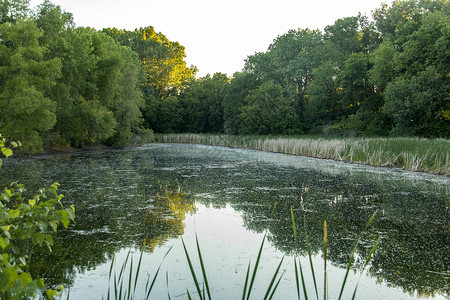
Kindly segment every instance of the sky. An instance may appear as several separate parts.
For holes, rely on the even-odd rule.
[[[196,66],[199,70],[198,76],[220,72],[232,76],[234,72],[241,71],[247,56],[266,51],[275,38],[286,33],[291,29],[306,28],[323,30],[325,26],[331,25],[338,19],[346,17],[356,16],[360,12],[370,17],[373,10],[381,6],[382,0],[309,0],[226,0],[104,0],[52,0],[53,3],[61,6],[63,10],[72,13],[77,26],[92,27],[99,30],[108,27],[131,30],[142,27],[153,26],[157,32],[164,34],[169,40],[178,42],[186,48],[186,64]],[[31,8],[39,4],[44,0],[30,0]]]

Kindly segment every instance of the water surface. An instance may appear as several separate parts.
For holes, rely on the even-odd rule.
[[[67,230],[58,232],[52,256],[40,250],[32,257],[38,261],[31,266],[34,274],[42,274],[58,261],[71,244],[70,251],[62,266],[45,282],[70,286],[71,299],[98,299],[107,294],[108,275],[112,257],[120,264],[130,251],[136,262],[141,246],[146,243],[141,279],[155,272],[169,248],[174,247],[161,265],[161,274],[151,295],[157,299],[187,298],[186,288],[195,295],[195,291],[181,242],[183,238],[192,256],[196,258],[195,237],[197,233],[206,265],[213,297],[219,299],[240,299],[249,261],[254,262],[263,237],[267,234],[253,296],[255,300],[262,298],[279,261],[285,256],[282,268],[284,273],[275,299],[296,299],[293,256],[299,254],[311,297],[314,293],[304,233],[308,232],[319,289],[323,288],[323,221],[328,221],[328,254],[327,271],[330,299],[337,298],[353,245],[373,213],[377,212],[374,222],[362,236],[355,267],[350,276],[345,297],[351,297],[365,259],[376,239],[381,235],[381,242],[371,263],[361,277],[357,297],[364,299],[405,299],[421,297],[445,299],[449,292],[449,218],[448,205],[450,180],[445,177],[300,157],[254,151],[195,145],[153,144],[148,146],[122,150],[29,157],[6,160],[0,172],[3,185],[12,180],[19,180],[32,190],[55,181],[60,182],[65,204],[74,204],[76,208],[76,223]],[[290,211],[292,206],[302,238],[298,246],[294,243]],[[143,291],[146,283],[143,279],[138,289]]]

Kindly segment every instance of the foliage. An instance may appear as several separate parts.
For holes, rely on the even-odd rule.
[[[0,3],[0,25],[7,22],[14,23],[19,20],[24,18],[28,15],[29,9],[29,0],[2,0]]]
[[[252,134],[331,133],[361,135],[449,137],[449,64],[450,5],[448,1],[394,1],[391,5],[383,4],[374,10],[371,18],[361,14],[336,20],[321,31],[317,29],[298,28],[276,37],[266,51],[248,55],[243,70],[230,77],[219,73],[195,79],[196,67],[186,65],[185,47],[149,26],[130,31],[109,27],[100,31],[75,26],[72,14],[46,0],[30,15],[27,0],[4,0],[0,6],[0,109],[7,112],[0,117],[0,125],[4,133],[12,138],[26,141],[22,151],[34,153],[42,151],[44,146],[57,147],[83,147],[102,144],[123,147],[135,141],[144,128],[163,133],[203,133]]]
[[[36,25],[34,20],[20,20],[16,24],[8,23],[0,24],[0,112],[0,126],[4,134],[13,139],[24,141],[24,151],[34,153],[42,150],[44,134],[50,130],[56,122],[55,107],[56,102],[46,96],[47,91],[56,84],[56,80],[60,75],[61,61],[57,58],[49,60],[43,57],[47,49],[39,44],[39,39],[43,33]]]
[[[58,182],[49,187],[40,189],[30,200],[25,198],[25,187],[21,184],[14,182],[0,194],[0,251],[1,255],[0,270],[0,297],[7,299],[19,299],[35,297],[38,292],[44,288],[44,279],[34,279],[27,271],[30,259],[28,250],[30,246],[46,246],[51,253],[54,244],[52,234],[56,232],[60,223],[66,228],[75,217],[73,206],[65,210],[61,202],[63,195],[58,194]],[[5,145],[5,139],[0,137],[0,146],[2,154],[6,157],[12,156],[12,150]],[[47,290],[46,293],[49,298],[59,295],[57,290]],[[12,142],[10,146],[15,147],[21,144]]]
[[[257,89],[251,91],[244,101],[249,104],[242,107],[240,117],[242,123],[239,132],[245,134],[253,133],[262,134],[277,134],[296,130],[298,124],[298,120],[294,108],[289,100],[285,98],[282,91],[282,87],[272,82],[266,82]]]
[[[133,30],[135,31],[120,30],[116,28],[107,28],[102,31],[111,36],[122,45],[127,46],[137,53],[145,69],[146,77],[144,88],[146,94],[150,92],[159,99],[164,99],[170,96],[176,95],[195,74],[197,70],[194,66],[187,67],[184,60],[185,54],[185,48],[177,42],[173,42],[167,39],[167,37],[161,33],[157,33],[152,26],[146,27]]]
[[[223,119],[224,117],[223,131],[228,134],[237,134],[239,130],[241,121],[239,116],[241,108],[246,105],[246,98],[250,91],[257,88],[260,84],[256,76],[253,74],[245,72],[239,73],[239,72],[234,74],[234,76],[228,85],[224,89],[223,100],[222,104],[223,108]]]

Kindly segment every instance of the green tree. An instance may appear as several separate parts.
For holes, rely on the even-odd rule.
[[[304,115],[307,126],[307,129],[314,133],[322,133],[323,126],[331,124],[336,121],[341,114],[342,109],[338,98],[339,86],[337,81],[337,77],[339,70],[338,64],[334,62],[329,61],[323,63],[312,71],[313,79],[307,88],[306,92],[308,96]]]
[[[121,46],[109,36],[88,28],[80,28],[74,29],[70,14],[62,11],[60,7],[44,1],[37,14],[39,23],[46,31],[43,40],[49,43],[49,57],[59,57],[62,62],[62,76],[50,93],[50,97],[57,103],[57,120],[52,141],[56,146],[61,145],[80,147],[93,144],[108,144],[116,146],[126,146],[141,126],[141,109],[144,103],[140,88],[143,78],[143,69],[136,53],[127,47]]]
[[[361,40],[360,42],[362,36],[359,30],[360,25],[357,17],[346,17],[348,18],[338,19],[333,25],[325,26],[325,32],[324,36],[325,40],[331,42],[343,57],[346,57],[352,53],[361,51],[362,49]]]
[[[448,95],[450,88],[449,82],[444,80],[433,66],[429,66],[427,69],[409,79],[402,78],[400,77],[388,84],[385,94],[385,100],[384,109],[385,113],[393,119],[395,127],[394,134],[401,135],[412,135],[430,137],[442,136],[445,137],[450,137],[450,99]]]
[[[208,74],[204,77],[191,81],[180,95],[180,102],[183,107],[184,131],[189,132],[207,132],[218,133],[223,132],[223,88],[228,85],[229,79],[225,74],[220,73],[216,73],[212,76]]]
[[[257,88],[260,84],[257,78],[254,74],[246,72],[236,72],[234,75],[229,84],[224,87],[223,94],[224,92],[223,105],[224,132],[228,134],[238,134],[241,122],[240,117],[240,112],[241,108],[248,104],[246,98],[250,91]]]
[[[297,113],[302,117],[304,104],[306,101],[306,88],[312,79],[311,75],[314,68],[320,64],[323,44],[323,37],[319,30],[302,29],[292,30],[281,36],[277,37],[266,53],[249,56],[246,62],[244,69],[248,72],[255,74],[260,81],[273,81],[282,86],[286,97],[294,101]]]
[[[152,97],[152,99],[147,101],[144,113],[146,122],[148,122],[148,127],[156,132],[161,133],[167,133],[182,132],[183,114],[182,107],[178,98],[176,97],[169,97],[163,100],[157,99],[156,97]],[[201,122],[201,119],[197,120]]]
[[[107,28],[102,31],[111,36],[122,45],[128,46],[137,53],[146,71],[146,79],[144,87],[146,91],[146,94],[151,93],[159,99],[163,99],[170,96],[176,96],[189,80],[194,76],[197,71],[196,67],[192,66],[188,67],[184,59],[186,56],[184,47],[177,42],[172,42],[164,34],[155,32],[154,27],[150,26],[131,31],[121,30],[114,28]]]
[[[242,124],[240,128],[240,133],[249,134],[277,134],[294,132],[298,130],[298,116],[296,113],[291,101],[284,97],[281,86],[271,82],[267,82],[262,84],[259,88],[252,90],[246,98],[247,105],[243,106],[241,109],[240,119],[242,120]]]
[[[15,23],[19,20],[27,17],[29,12],[29,0],[2,0],[0,3],[0,25],[7,22],[11,23]]]
[[[42,150],[44,137],[53,127],[56,121],[55,108],[55,102],[46,97],[46,93],[56,84],[56,80],[60,77],[61,64],[60,59],[56,58],[48,60],[44,56],[47,49],[39,44],[39,39],[43,34],[33,20],[22,20],[15,24],[7,23],[0,25],[0,112],[0,126],[5,134],[16,140],[23,140],[23,151],[34,153]]]
[[[395,46],[389,40],[385,40],[374,52],[370,54],[369,58],[372,65],[371,69],[369,71],[369,79],[371,83],[375,86],[378,92],[382,93],[385,89],[388,83],[392,81],[398,74],[395,69],[394,57],[396,53]]]

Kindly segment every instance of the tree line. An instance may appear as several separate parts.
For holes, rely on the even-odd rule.
[[[135,137],[155,132],[166,133],[287,134],[325,134],[397,136],[450,137],[449,67],[450,63],[450,4],[444,0],[424,0],[396,1],[389,6],[385,3],[373,11],[371,18],[361,15],[339,19],[323,30],[297,29],[277,37],[266,51],[248,56],[243,70],[229,77],[221,72],[196,79],[196,66],[186,66],[185,48],[177,42],[173,42],[150,26],[132,31],[113,28],[99,30],[75,26],[72,15],[46,0],[34,10],[30,10],[28,0],[4,0],[0,5],[0,127],[3,134],[13,140],[22,140],[26,152],[39,152],[46,146],[82,147],[100,144],[123,146],[130,145]]]

